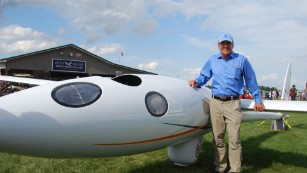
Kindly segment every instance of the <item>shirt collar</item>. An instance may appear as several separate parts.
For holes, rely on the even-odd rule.
[[[227,60],[232,59],[235,57],[234,54],[234,52],[233,52],[228,56]],[[219,59],[223,59],[222,56],[221,52],[220,54],[219,52],[217,58]]]

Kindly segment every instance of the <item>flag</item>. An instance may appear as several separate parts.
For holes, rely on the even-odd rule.
[[[125,55],[124,54],[122,50],[121,52],[121,56]]]

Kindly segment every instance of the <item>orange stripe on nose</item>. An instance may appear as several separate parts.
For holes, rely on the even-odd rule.
[[[205,128],[208,124],[206,124],[202,126],[199,126],[190,130],[185,131],[175,134],[171,135],[158,138],[148,139],[149,140],[135,141],[131,142],[117,143],[101,144],[95,144],[93,145],[102,146],[117,146],[124,145],[141,144],[146,143],[159,141],[168,139],[173,138],[187,134],[188,134],[197,130]]]

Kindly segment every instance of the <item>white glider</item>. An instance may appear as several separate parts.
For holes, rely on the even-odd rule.
[[[211,90],[206,88],[191,88],[186,81],[167,77],[152,75],[123,75],[112,79],[97,76],[58,81],[31,80],[31,84],[40,85],[0,97],[0,152],[14,153],[24,155],[43,157],[68,158],[79,157],[101,157],[126,155],[146,152],[168,147],[169,158],[177,165],[186,166],[196,162],[200,153],[204,134],[210,131],[209,110],[209,103],[211,99]],[[267,110],[298,111],[307,112],[307,102],[273,101],[267,100],[263,102]],[[284,117],[283,113],[245,111],[243,115],[242,121],[249,121],[269,119],[275,120]],[[26,83],[26,78],[0,76],[0,80]],[[254,102],[250,100],[241,100],[242,109],[252,109]]]

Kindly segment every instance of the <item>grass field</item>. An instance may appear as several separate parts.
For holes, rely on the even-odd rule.
[[[67,173],[108,173],[112,172],[141,173],[147,172],[154,173],[210,173],[213,169],[213,153],[211,141],[212,137],[210,133],[203,136],[205,141],[202,148],[202,152],[198,161],[192,166],[183,168],[174,166],[172,162],[168,160],[167,150],[163,149],[147,153],[128,156],[94,159],[52,159],[28,157],[12,154],[0,153],[0,173]],[[271,131],[271,121],[266,121],[265,124],[258,126],[258,122],[250,122],[242,124],[241,133],[241,137],[243,149],[243,172],[250,173],[307,173],[307,113],[290,113],[289,123],[293,127],[286,131]]]

